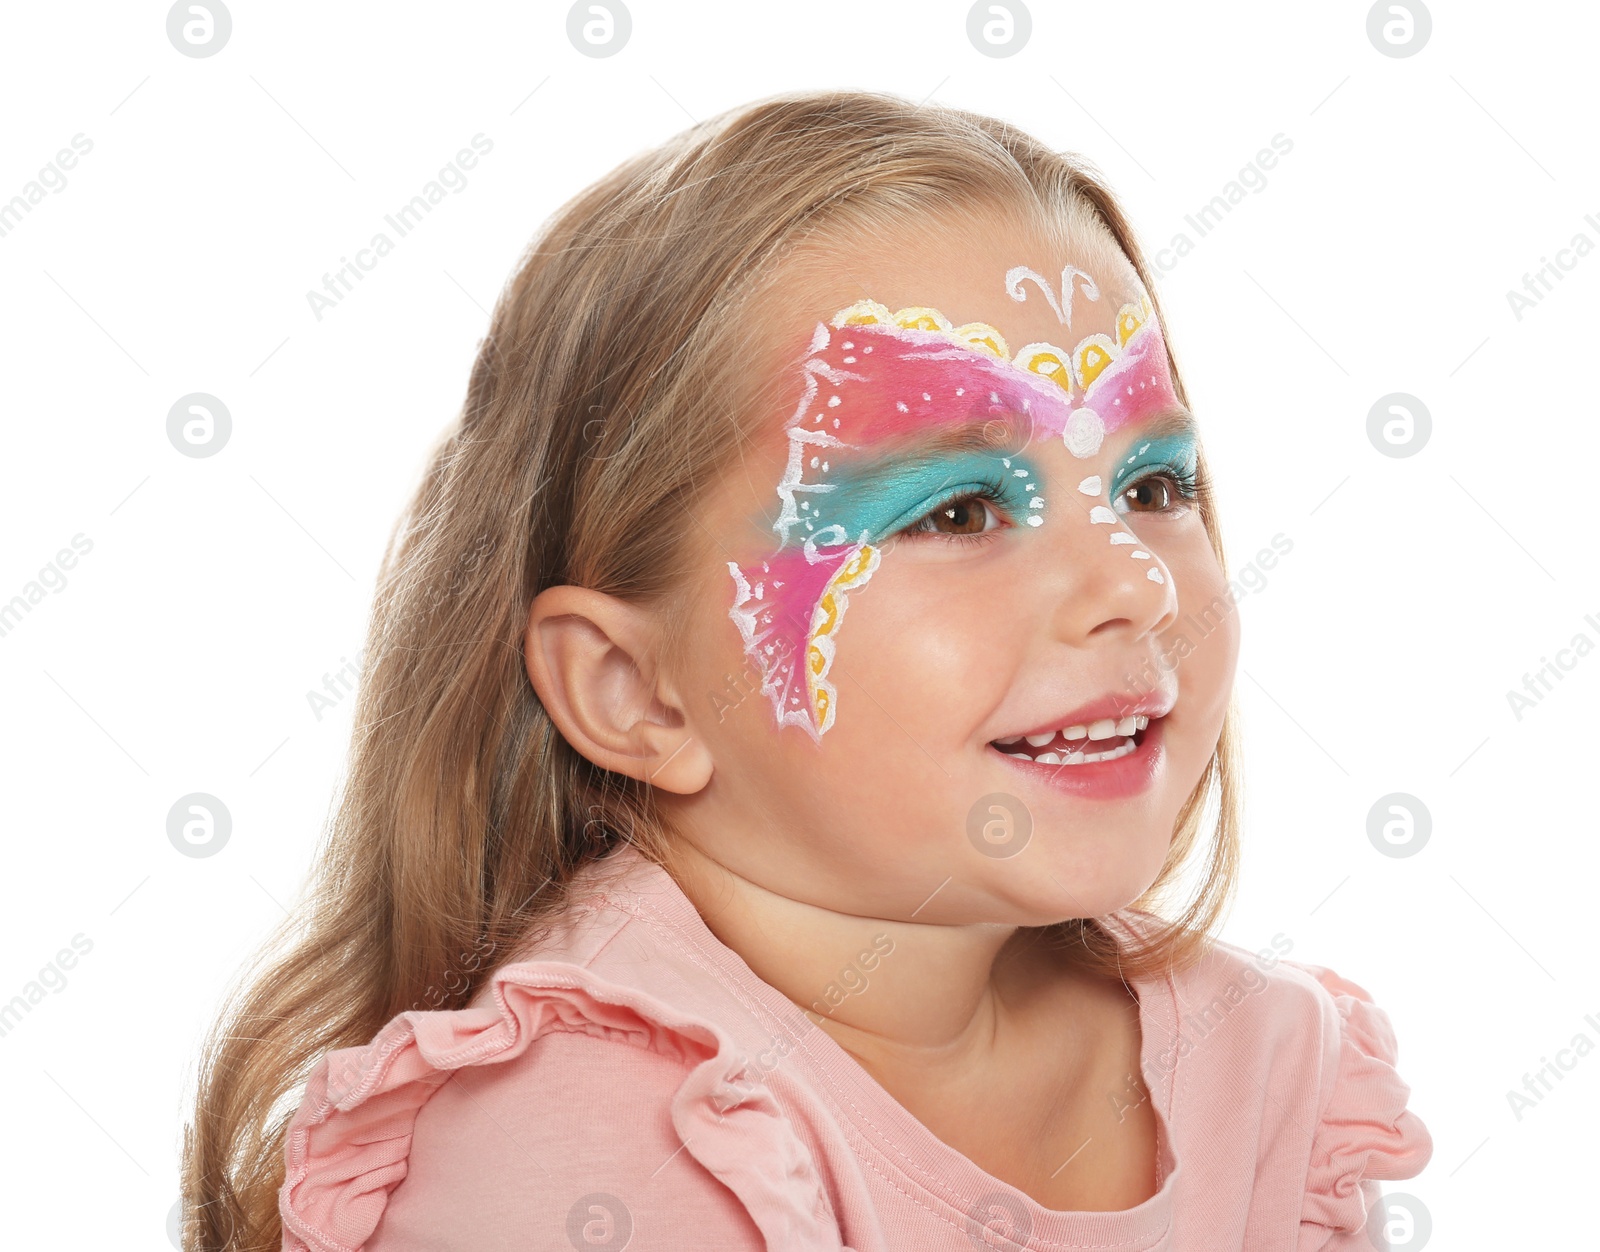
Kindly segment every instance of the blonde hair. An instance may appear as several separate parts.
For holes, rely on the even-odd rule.
[[[690,507],[766,417],[730,364],[735,311],[800,243],[838,229],[900,227],[956,206],[1009,208],[1062,235],[1088,224],[1109,234],[1157,300],[1141,250],[1111,193],[1090,166],[992,118],[872,92],[788,92],[724,113],[630,159],[564,205],[536,236],[498,300],[457,420],[440,440],[385,552],[378,578],[346,774],[304,898],[241,974],[202,1049],[193,1122],[184,1131],[185,1250],[277,1252],[284,1132],[310,1068],[326,1051],[365,1044],[400,1011],[465,1006],[500,957],[530,942],[563,909],[574,872],[623,840],[664,861],[667,833],[647,785],[594,767],[557,733],[527,678],[521,647],[532,597],[551,584],[577,584],[661,609],[678,624],[687,583],[680,530],[658,524],[667,509]],[[1095,967],[1128,975],[1191,964],[1232,896],[1237,856],[1236,710],[1230,707],[1216,751],[1180,815],[1164,870],[1136,909],[1170,905],[1214,791],[1217,815],[1199,881],[1139,950],[1120,952],[1105,928],[1086,918],[1047,929]],[[1203,453],[1198,466],[1202,513],[1219,562],[1224,560]],[[666,640],[667,658],[686,646],[680,632]]]

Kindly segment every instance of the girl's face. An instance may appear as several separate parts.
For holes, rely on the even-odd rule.
[[[895,242],[829,252],[765,298],[752,364],[757,392],[785,397],[732,472],[695,511],[700,558],[688,673],[679,678],[691,731],[710,750],[714,775],[700,792],[663,797],[697,850],[764,888],[839,912],[916,921],[1036,925],[1123,908],[1158,876],[1179,811],[1217,745],[1239,648],[1237,619],[1193,493],[1197,426],[1174,396],[1163,334],[1134,270],[1109,237],[1089,232],[1064,251],[1033,232],[974,218],[935,224]]]

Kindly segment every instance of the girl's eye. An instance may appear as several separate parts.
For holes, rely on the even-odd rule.
[[[968,542],[985,540],[1004,528],[1001,524],[990,527],[986,524],[993,511],[989,505],[1002,503],[997,489],[986,487],[975,491],[969,491],[942,503],[899,532],[900,536],[913,539],[934,536]]]
[[[1158,474],[1144,479],[1125,491],[1122,496],[1130,502],[1130,511],[1136,512],[1153,511],[1162,511],[1170,507],[1172,498],[1176,493],[1176,487],[1168,475]]]
[[[1196,482],[1192,475],[1168,470],[1147,476],[1122,491],[1114,504],[1118,513],[1159,513],[1173,511],[1197,500]]]

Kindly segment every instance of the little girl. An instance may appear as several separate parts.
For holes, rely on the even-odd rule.
[[[1290,934],[1252,953],[1214,938],[1236,872],[1239,772],[1230,701],[1239,639],[1207,464],[1145,261],[1116,200],[1088,168],[998,121],[866,92],[786,94],[734,111],[626,162],[549,221],[499,301],[457,424],[443,440],[383,562],[345,790],[309,903],[210,1039],[185,1157],[189,1249],[309,1252],[510,1252],[514,1249],[1070,1249],[1282,1252],[1386,1247],[1379,1181],[1415,1177],[1431,1157],[1382,1009],[1332,970],[1288,959]]]

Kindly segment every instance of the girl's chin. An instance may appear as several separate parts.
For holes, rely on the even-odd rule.
[[[1046,925],[1071,918],[1104,916],[1132,905],[1155,883],[1165,859],[1167,844],[1165,837],[1119,844],[1115,851],[1099,852],[1081,848],[1058,856],[1043,847],[1030,848],[1001,874],[1006,880],[1001,889],[1017,908],[1038,919],[1021,924]]]

